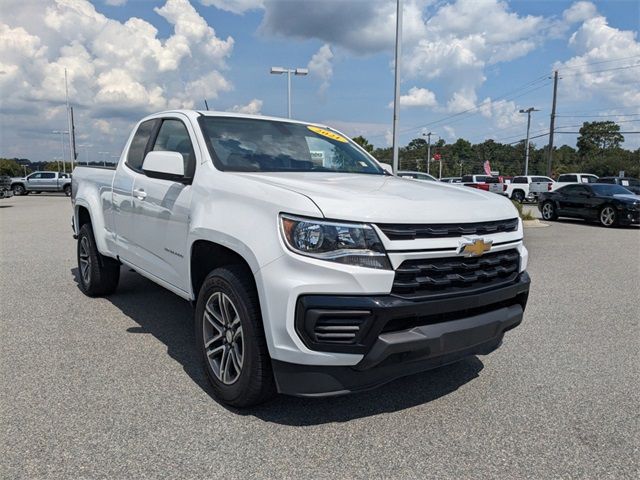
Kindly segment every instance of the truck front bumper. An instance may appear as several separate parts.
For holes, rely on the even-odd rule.
[[[505,332],[519,325],[527,302],[530,280],[527,272],[522,272],[515,283],[498,289],[476,294],[433,300],[417,301],[407,300],[391,295],[367,296],[309,295],[299,297],[296,312],[296,330],[308,348],[315,350],[364,354],[360,362],[352,366],[328,366],[295,364],[273,359],[272,363],[278,389],[281,393],[300,396],[319,396],[338,395],[373,388],[397,378],[451,363],[471,355],[490,353],[500,345]],[[358,326],[357,341],[347,345],[333,344],[327,345],[317,341],[317,332],[326,332],[338,339],[341,331],[352,332],[354,318]],[[328,317],[334,321],[322,323]],[[335,331],[335,325],[343,327]]]

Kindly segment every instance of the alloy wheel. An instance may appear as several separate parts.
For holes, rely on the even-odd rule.
[[[79,251],[79,262],[80,266],[81,274],[84,284],[88,286],[90,281],[91,273],[91,266],[90,247],[88,238],[85,236],[83,236],[80,242]]]
[[[612,226],[615,221],[615,212],[613,208],[611,207],[606,207],[604,208],[603,208],[600,214],[600,220],[603,225],[608,226]]]
[[[553,215],[553,208],[552,204],[548,203],[547,203],[543,205],[542,213],[545,220],[549,220]]]
[[[207,301],[205,306],[203,326],[203,334],[205,353],[210,366],[216,377],[223,383],[227,385],[233,384],[241,375],[244,356],[244,349],[243,332],[240,317],[236,308],[229,296],[219,291],[212,294]]]

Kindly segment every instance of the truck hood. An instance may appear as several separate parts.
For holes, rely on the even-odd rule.
[[[510,201],[500,195],[462,186],[449,185],[444,183],[409,180],[391,176],[359,174],[313,172],[280,172],[276,173],[232,173],[248,180],[282,188],[296,192],[309,198],[316,204],[326,218],[377,223],[464,223],[497,220],[518,217],[517,211]]]

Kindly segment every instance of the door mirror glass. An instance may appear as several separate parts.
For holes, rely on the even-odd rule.
[[[386,163],[384,163],[380,162],[380,166],[388,173],[392,175],[393,175],[393,170],[392,166]]]
[[[181,153],[168,151],[150,151],[145,158],[142,167],[143,172],[149,177],[177,181],[182,181],[184,178],[184,161]]]

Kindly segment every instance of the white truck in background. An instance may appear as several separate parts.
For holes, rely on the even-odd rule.
[[[534,196],[532,192],[530,192],[530,185],[534,183],[554,183],[554,180],[549,177],[543,176],[516,176],[511,179],[511,182],[507,184],[505,193],[510,198],[515,201],[521,202],[534,200]]]
[[[529,186],[530,195],[536,202],[540,193],[557,190],[557,189],[569,184],[582,183],[596,183],[598,176],[586,173],[568,173],[559,175],[556,181],[549,179],[546,181],[532,182]]]
[[[521,324],[531,282],[526,272],[528,253],[523,243],[523,227],[516,210],[509,200],[483,191],[456,187],[439,182],[419,182],[395,177],[356,143],[327,126],[276,118],[225,113],[181,110],[160,113],[144,118],[133,130],[115,169],[78,166],[73,172],[72,196],[74,234],[77,239],[78,279],[80,290],[92,297],[115,293],[123,264],[194,304],[196,349],[218,400],[240,408],[266,400],[274,392],[305,396],[335,395],[371,388],[395,378],[453,362],[470,355],[490,353],[501,344],[505,332]]]

